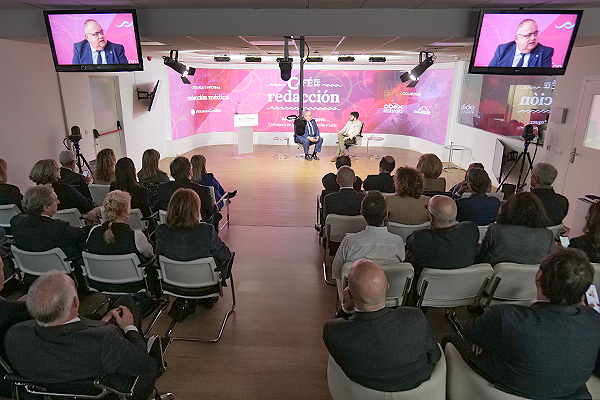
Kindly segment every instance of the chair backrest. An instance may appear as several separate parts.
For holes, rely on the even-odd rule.
[[[504,193],[502,192],[489,192],[485,194],[489,197],[495,197],[502,201],[504,198]],[[464,192],[461,196],[461,198],[467,198],[471,197],[472,193],[470,192]]]
[[[166,223],[166,219],[167,211],[165,210],[160,210],[158,211],[159,219],[159,223],[163,224]]]
[[[485,225],[483,226],[478,226],[479,232],[479,239],[478,243],[481,243],[486,233],[489,226],[490,225]]]
[[[429,221],[421,224],[415,225],[407,225],[399,223],[393,222],[388,221],[387,226],[389,232],[397,235],[401,236],[404,242],[406,242],[407,237],[411,235],[415,230],[429,229],[431,225]]]
[[[216,265],[214,258],[211,257],[198,259],[190,261],[178,261],[170,259],[161,255],[159,258],[160,271],[159,272],[159,278],[165,283],[182,288],[194,288],[211,287],[220,283],[220,274],[215,271]]]
[[[547,227],[553,234],[554,239],[557,239],[560,235],[563,229],[564,225],[565,224],[561,223],[560,224],[552,226]]]
[[[447,343],[444,350],[447,368],[447,396],[448,400],[478,399],[495,400],[524,400],[525,398],[504,392],[498,389],[491,383],[476,372],[466,363],[461,355],[452,343]]]
[[[143,269],[138,267],[140,263],[139,257],[133,253],[122,255],[101,255],[89,253],[84,251],[82,255],[84,263],[83,269],[88,279],[99,282],[110,284],[124,284],[144,281],[144,273]]]
[[[438,269],[424,268],[421,273],[417,286],[417,292],[419,295],[419,304],[423,306],[438,307],[455,307],[472,304],[482,293],[489,280],[493,274],[493,270],[490,264],[485,263],[481,263],[458,269]]]
[[[127,223],[132,230],[144,230],[148,229],[148,222],[143,219],[143,215],[140,209],[136,208],[137,209],[131,209],[129,217]],[[101,207],[101,216],[102,220],[106,220],[104,207]]]
[[[67,274],[71,274],[72,270],[70,262],[66,261],[66,254],[59,248],[55,248],[47,251],[37,252],[24,251],[17,248],[16,246],[12,245],[11,248],[15,264],[19,270],[30,275],[39,276],[48,271],[53,270],[58,270]]]
[[[329,214],[326,218],[324,235],[329,241],[336,242],[341,242],[347,233],[354,233],[359,232],[365,229],[368,224],[362,215],[352,216],[333,214]]]
[[[8,205],[0,205],[0,227],[6,228],[10,226],[10,220],[15,216],[19,214],[20,212],[19,208],[14,204]]]
[[[593,283],[597,286],[595,287],[600,288],[600,263],[591,263],[594,268],[594,278]]]
[[[340,367],[330,355],[328,360],[327,377],[329,390],[333,400],[410,400],[415,399],[446,400],[446,362],[442,351],[442,356],[433,369],[429,380],[422,383],[417,387],[410,390],[394,392],[384,392],[368,388],[357,383],[348,378]]]
[[[68,209],[58,210],[51,218],[64,221],[75,227],[85,227],[85,221],[81,217],[80,211],[76,208],[70,208]]]
[[[94,204],[101,207],[106,196],[110,190],[110,185],[96,184],[89,184],[88,187],[93,200]]]
[[[535,277],[539,269],[539,264],[522,264],[505,262],[496,264],[493,268],[494,272],[489,287],[492,292],[488,291],[489,295],[494,299],[519,303],[526,305],[532,304],[537,299],[537,288],[535,282]]]

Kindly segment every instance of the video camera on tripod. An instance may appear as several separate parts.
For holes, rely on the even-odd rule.
[[[88,163],[84,156],[80,153],[80,146],[79,144],[82,138],[80,127],[75,125],[71,127],[71,134],[66,137],[73,145],[76,154],[77,166],[80,174],[83,172],[82,163],[87,167],[91,173],[91,168]],[[64,143],[67,148],[69,147]]]

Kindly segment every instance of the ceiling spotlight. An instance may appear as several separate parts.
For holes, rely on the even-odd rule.
[[[412,81],[406,86],[410,88],[417,86],[416,85],[418,84],[419,80],[417,79]]]
[[[164,64],[171,68],[181,75],[181,78],[184,84],[190,84],[191,82],[185,77],[189,75],[192,76],[195,74],[195,68],[187,66],[179,62],[178,61],[178,50],[171,50],[169,56],[163,56]]]
[[[291,78],[291,73],[293,65],[293,58],[289,57],[289,53],[288,42],[290,38],[289,36],[284,36],[284,57],[276,58],[279,65],[281,79],[284,81],[289,81]]]
[[[338,58],[338,62],[354,62],[355,60],[356,59],[352,56],[341,56],[339,57]]]
[[[230,57],[228,56],[214,56],[214,61],[217,62],[228,62],[230,61]]]
[[[435,57],[434,53],[430,52],[420,52],[419,57],[419,64],[409,72],[408,71],[401,75],[400,78],[402,82],[414,81],[418,81],[418,78],[434,63]],[[414,87],[415,84],[410,87]]]
[[[261,57],[251,56],[246,56],[245,59],[246,62],[250,62],[259,63],[262,61]]]
[[[377,57],[371,56],[373,57],[369,57],[369,62],[386,62],[386,57]]]
[[[315,56],[317,57],[308,57],[306,58],[306,62],[323,62],[323,57],[319,56]]]

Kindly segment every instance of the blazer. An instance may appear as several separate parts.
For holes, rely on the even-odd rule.
[[[212,200],[209,188],[192,182],[189,178],[166,182],[159,185],[157,193],[158,199],[158,208],[161,210],[167,210],[170,199],[173,193],[180,188],[188,188],[194,190],[199,195],[201,202],[201,216],[204,221],[209,221],[216,211],[216,207]]]
[[[314,119],[311,119],[311,121],[307,121],[304,134],[303,137],[310,137],[308,136],[319,137],[320,135],[320,131]],[[312,126],[313,131],[313,135],[310,135],[310,132],[309,125]]]
[[[489,67],[511,67],[515,56],[516,48],[516,42],[512,41],[498,46],[492,59],[490,62]],[[543,46],[542,44],[538,43],[536,47],[529,53],[530,55],[527,67],[535,67],[552,68],[552,57],[555,50],[551,47]]]
[[[23,197],[18,187],[10,184],[5,183],[0,185],[0,205],[5,205],[16,204],[20,210],[22,206],[21,203]]]
[[[494,222],[496,219],[500,205],[500,200],[495,197],[488,196],[484,193],[473,193],[469,198],[459,198],[455,200],[457,208],[457,221],[473,221],[476,225],[483,226]]]
[[[494,264],[501,262],[511,262],[525,264],[539,264],[544,257],[549,254],[554,242],[552,232],[546,228],[534,228],[523,226],[494,223],[489,225],[481,244],[479,252],[479,261]]]
[[[124,46],[107,41],[104,51],[107,64],[129,64],[125,54]],[[87,39],[74,44],[73,51],[74,49],[73,64],[93,64],[93,60],[91,48]]]
[[[535,194],[540,199],[549,218],[552,226],[560,224],[568,213],[569,205],[568,199],[564,196],[555,192],[552,187],[540,187],[536,188],[532,188],[531,193]]]
[[[385,172],[381,172],[377,175],[368,175],[363,184],[364,191],[377,190],[384,193],[394,193],[395,191],[393,178],[390,173]]]
[[[325,220],[328,214],[353,215],[360,215],[361,203],[365,195],[364,193],[357,192],[352,188],[342,188],[337,192],[326,195],[324,199],[324,216]]]
[[[135,186],[127,192],[131,195],[131,209],[140,209],[142,213],[143,217],[149,217],[152,213],[150,205],[150,195],[148,189],[140,185],[141,186]],[[117,190],[116,182],[112,182],[110,185],[110,191]]]
[[[66,184],[74,187],[80,191],[82,195],[88,199],[92,199],[88,186],[86,179],[81,175],[67,168],[61,167],[60,170],[60,178],[59,183]]]
[[[430,197],[426,196],[421,196],[417,199],[408,196],[402,197],[396,194],[385,197],[386,205],[388,213],[388,221],[398,223],[409,225],[416,225],[424,223],[429,220],[429,215],[427,209],[425,208],[428,204]]]
[[[60,202],[58,209],[60,210],[72,208],[77,208],[82,215],[92,210],[95,206],[91,198],[87,198],[77,189],[73,186],[61,183],[53,183],[52,186]]]

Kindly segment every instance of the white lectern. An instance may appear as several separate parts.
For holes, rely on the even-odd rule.
[[[251,158],[254,156],[253,151],[253,126],[258,126],[258,114],[234,114],[234,127],[237,128],[237,145],[235,158]]]

